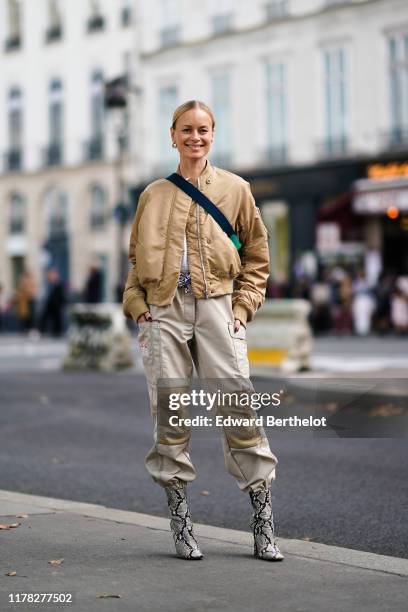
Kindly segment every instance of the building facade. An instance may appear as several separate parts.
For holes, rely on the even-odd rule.
[[[177,157],[171,146],[169,131],[172,112],[179,103],[192,98],[205,100],[214,110],[217,122],[212,162],[242,175],[249,180],[271,235],[272,275],[278,279],[288,279],[297,256],[318,247],[322,258],[329,261],[339,257],[360,264],[369,250],[381,251],[383,267],[393,267],[396,273],[408,273],[408,211],[404,173],[408,150],[408,103],[408,3],[402,0],[206,0],[197,3],[185,0],[142,0],[138,5],[138,36],[140,53],[137,59],[136,74],[143,93],[143,105],[139,111],[138,146],[140,151],[134,200],[147,182],[174,169]],[[397,183],[391,184],[392,166]],[[394,197],[398,189],[398,206]]]
[[[47,267],[56,266],[71,292],[81,294],[91,265],[97,265],[103,270],[105,300],[114,298],[118,274],[121,233],[113,211],[123,197],[122,186],[130,167],[129,145],[123,138],[119,165],[118,160],[118,136],[124,114],[106,112],[104,106],[104,83],[128,72],[135,45],[133,3],[127,0],[91,0],[68,2],[61,0],[0,0],[0,138],[1,148],[0,181],[0,282],[8,296],[12,295],[23,269],[30,269],[41,286]]]
[[[368,250],[381,252],[382,266],[407,274],[408,230],[408,5],[405,0],[183,0],[91,0],[68,2],[61,0],[0,0],[0,282],[10,296],[24,267],[32,269],[40,284],[49,265],[56,266],[74,293],[82,291],[91,264],[97,263],[105,273],[104,299],[114,299],[116,286],[120,281],[120,252],[128,247],[117,219],[126,208],[126,184],[133,185],[131,210],[146,183],[175,169],[177,154],[171,146],[169,130],[173,110],[179,103],[192,98],[204,99],[215,111],[217,123],[211,161],[248,179],[269,230],[273,278],[288,281],[297,257],[318,247],[322,260],[333,261],[338,257],[360,263]],[[124,134],[120,111],[107,112],[104,106],[104,83],[127,72],[128,78],[128,125]]]

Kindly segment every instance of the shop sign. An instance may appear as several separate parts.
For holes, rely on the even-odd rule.
[[[408,212],[408,186],[407,188],[395,189],[388,189],[366,192],[356,193],[353,199],[353,208],[354,212],[362,214],[386,214],[388,209],[395,208],[402,212]]]
[[[252,192],[255,197],[260,196],[265,194],[270,195],[276,194],[278,191],[278,186],[276,182],[272,180],[258,178],[260,179],[252,179],[250,182]]]
[[[388,180],[403,177],[408,177],[408,162],[392,162],[385,164],[373,164],[367,167],[367,175],[369,179],[376,180]]]

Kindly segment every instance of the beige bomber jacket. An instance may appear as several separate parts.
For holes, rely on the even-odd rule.
[[[123,297],[123,308],[125,315],[135,320],[148,309],[148,305],[165,306],[171,303],[176,292],[183,251],[185,232],[187,241],[189,266],[193,293],[196,298],[206,299],[232,293],[233,315],[244,324],[253,319],[256,311],[264,302],[267,278],[269,274],[269,256],[266,230],[247,182],[239,176],[213,166],[208,162],[198,181],[198,187],[226,216],[235,230],[243,246],[239,251],[211,215],[173,184],[165,179],[159,179],[147,186],[140,196],[131,232],[129,251],[129,259],[132,265],[128,275]]]

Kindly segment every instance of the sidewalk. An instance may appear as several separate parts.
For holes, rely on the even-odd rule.
[[[282,563],[266,563],[252,558],[252,534],[197,524],[196,530],[205,559],[196,563],[176,559],[167,519],[94,505],[22,494],[2,490],[0,494],[0,524],[21,523],[18,527],[0,531],[1,550],[0,595],[0,610],[41,610],[59,611],[65,608],[82,612],[104,611],[171,612],[189,610],[225,610],[233,612],[265,612],[269,610],[343,612],[359,610],[405,612],[408,598],[408,560],[383,556],[303,541],[278,539],[286,558]],[[9,593],[73,593],[73,604],[61,603],[9,604]],[[62,560],[60,564],[49,564],[51,560]],[[16,572],[15,576],[6,576],[10,572]]]

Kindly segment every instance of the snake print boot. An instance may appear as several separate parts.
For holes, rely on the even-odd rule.
[[[252,505],[254,511],[253,518],[250,524],[253,530],[254,540],[254,556],[266,561],[280,561],[284,558],[277,545],[274,538],[274,527],[270,493],[269,489],[264,488],[258,491],[250,491],[250,497]]]
[[[169,507],[171,514],[171,518],[170,525],[173,535],[177,556],[184,559],[193,560],[198,560],[204,558],[199,548],[193,532],[193,526],[186,496],[186,485],[180,481],[174,485],[165,487]]]

